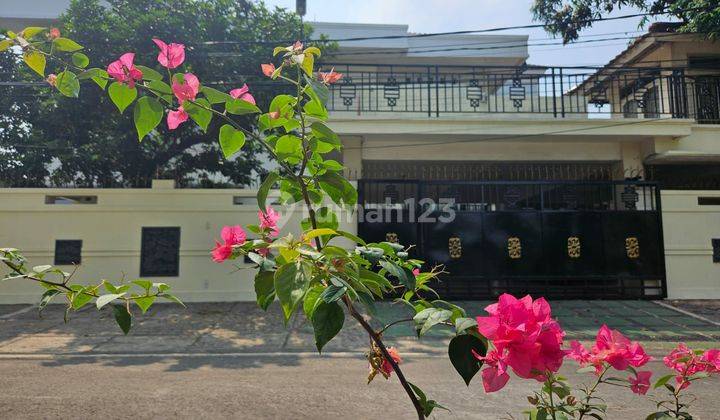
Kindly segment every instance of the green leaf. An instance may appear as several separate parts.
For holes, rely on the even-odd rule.
[[[318,100],[314,99],[305,103],[303,107],[304,112],[311,116],[325,121],[328,117],[328,112],[324,105]]]
[[[7,39],[0,41],[0,52],[2,52],[10,48],[14,43],[15,42],[10,39]]]
[[[77,310],[81,308],[92,300],[92,295],[79,291],[81,292],[74,293],[71,304],[73,309]]]
[[[349,232],[341,230],[336,230],[337,234],[350,240],[362,245],[366,245],[365,241],[359,237]]]
[[[452,311],[448,310],[431,307],[423,310],[416,314],[413,318],[418,325],[421,325],[419,335],[423,335],[429,331],[433,326],[446,321],[452,316]]]
[[[121,113],[136,99],[137,95],[137,88],[131,88],[126,85],[116,82],[110,84],[108,89],[108,93],[112,101],[116,106]]]
[[[150,281],[144,280],[138,279],[140,280],[135,280],[131,282],[142,288],[148,292],[152,286],[154,284]]]
[[[38,307],[41,312],[50,302],[55,296],[61,293],[59,290],[55,289],[49,289],[44,292],[42,296]]]
[[[77,75],[78,79],[81,80],[92,79],[101,89],[105,89],[108,83],[108,75],[106,71],[102,69],[96,68],[92,68],[86,70],[82,72]]]
[[[171,294],[165,293],[163,293],[160,297],[171,301],[179,304],[183,306],[184,307],[186,307],[186,305],[177,297]]]
[[[114,304],[113,307],[114,316],[117,323],[126,336],[131,328],[132,322],[132,318],[126,307],[124,305]]]
[[[324,287],[320,285],[316,285],[309,289],[305,296],[303,304],[303,310],[307,319],[311,321],[314,313],[317,307],[322,300],[320,297],[324,291]]]
[[[396,277],[405,288],[409,290],[415,290],[416,282],[415,276],[413,275],[411,271],[397,265],[389,261],[384,260],[379,262],[382,267],[390,274]]]
[[[655,389],[661,387],[667,383],[670,379],[674,378],[675,374],[670,374],[663,376],[656,381],[653,387]]]
[[[321,299],[325,302],[330,303],[335,302],[341,298],[347,291],[347,287],[343,285],[344,286],[339,286],[332,284],[325,289],[321,295]]]
[[[239,115],[243,115],[256,113],[260,113],[261,111],[257,106],[251,103],[241,99],[232,99],[232,98],[226,102],[226,111],[231,114]]]
[[[36,51],[29,51],[23,54],[23,60],[30,68],[41,76],[45,76],[46,59],[44,55]]]
[[[142,74],[142,78],[145,80],[163,80],[163,75],[157,71],[148,67],[140,65],[134,65],[137,69],[141,70]]]
[[[97,310],[98,309],[100,309],[106,305],[114,300],[119,298],[125,295],[125,293],[119,293],[117,294],[109,294],[103,295],[97,298],[96,303]]]
[[[302,299],[309,286],[311,270],[306,263],[298,261],[286,264],[279,267],[274,276],[274,287],[284,313],[285,322],[286,324]]]
[[[336,231],[331,229],[325,228],[317,228],[319,229],[314,229],[309,231],[304,234],[305,239],[312,239],[319,236],[332,235],[336,235],[337,233]]]
[[[31,269],[35,273],[42,273],[50,270],[54,267],[51,265],[40,265],[39,266],[35,266]]]
[[[21,32],[22,37],[28,40],[32,39],[33,38],[47,29],[48,28],[42,27],[25,27]]]
[[[473,335],[467,334],[456,336],[451,340],[448,349],[449,358],[455,369],[460,375],[468,386],[475,375],[480,370],[482,363],[472,354],[473,350],[479,354],[485,356],[487,349],[485,343],[479,338]]]
[[[171,87],[168,84],[161,80],[152,80],[146,83],[149,90],[160,97],[167,105],[172,106],[173,104],[173,95]]]
[[[185,110],[189,115],[201,128],[206,133],[213,116],[213,113],[209,109],[211,106],[209,102],[205,99],[199,98],[193,103],[186,101],[183,106]]]
[[[263,182],[258,190],[257,197],[258,205],[261,210],[265,211],[266,207],[267,196],[269,191],[280,177],[278,173],[274,171],[270,171],[267,175],[263,181]]]
[[[327,86],[321,82],[311,77],[304,76],[308,86],[308,95],[313,99],[317,100],[323,104],[327,104],[329,97],[329,90]]]
[[[354,206],[357,202],[357,191],[354,186],[347,181],[344,177],[334,172],[327,172],[317,178],[321,187],[330,197],[335,203],[339,205]]]
[[[88,66],[90,62],[90,59],[85,54],[78,52],[77,52],[73,54],[71,58],[74,65],[81,68],[84,68]]]
[[[472,328],[477,326],[477,322],[475,319],[462,317],[459,317],[455,319],[456,334],[462,333],[468,329]]]
[[[303,70],[308,77],[312,77],[314,65],[314,55],[312,54],[306,54],[308,53],[304,54],[304,58],[302,63],[301,66]]]
[[[271,271],[259,271],[255,277],[254,288],[255,288],[257,304],[265,311],[275,299],[274,278],[274,273]]]
[[[240,151],[244,144],[246,139],[245,134],[241,131],[236,129],[228,124],[224,124],[219,131],[219,142],[225,158],[227,159],[236,153]]]
[[[76,76],[73,72],[67,71],[63,71],[57,75],[56,86],[59,92],[65,96],[74,98],[78,97],[80,88],[80,84]]]
[[[335,302],[329,303],[321,301],[317,306],[312,316],[312,323],[314,331],[316,345],[319,352],[321,352],[323,347],[341,330],[344,323],[344,312],[342,308],[339,304]]]
[[[228,94],[220,91],[209,87],[203,86],[200,91],[204,94],[208,101],[212,104],[225,103],[234,99]]]
[[[279,159],[292,159],[298,163],[302,157],[303,150],[302,147],[302,140],[296,136],[292,135],[284,135],[278,139],[275,145],[275,151],[277,154]]]
[[[144,137],[158,126],[162,120],[164,109],[161,103],[157,99],[147,96],[142,96],[137,102],[134,108],[133,117],[139,141],[142,141]]]
[[[135,304],[140,307],[143,313],[146,313],[147,311],[151,306],[154,302],[156,298],[155,296],[141,296],[143,297],[138,297],[134,299]]]
[[[61,37],[57,38],[53,41],[54,48],[59,51],[70,52],[78,51],[84,48],[81,45],[70,39]]]

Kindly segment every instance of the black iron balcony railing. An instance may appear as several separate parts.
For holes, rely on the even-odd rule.
[[[350,112],[358,115],[391,112],[417,113],[433,117],[455,113],[494,114],[506,113],[534,115],[539,114],[560,118],[689,118],[712,123],[720,122],[720,73],[699,75],[686,69],[659,68],[593,69],[527,66],[517,67],[481,67],[366,64],[326,64],[322,67],[327,70],[332,67],[345,75],[338,83],[331,86],[329,109],[336,112]]]

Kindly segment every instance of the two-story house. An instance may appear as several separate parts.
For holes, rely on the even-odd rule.
[[[443,264],[449,273],[436,287],[445,298],[489,298],[503,292],[540,294],[553,298],[681,298],[720,297],[720,149],[718,62],[720,44],[672,32],[672,25],[655,25],[603,68],[568,68],[531,65],[525,35],[472,35],[416,36],[404,25],[315,23],[315,33],[345,40],[323,66],[345,74],[330,90],[331,125],[340,135],[345,146],[340,159],[358,185],[362,210],[345,224],[369,240],[414,244],[413,253],[431,264]],[[230,274],[231,268],[213,264],[207,254],[221,225],[252,223],[256,209],[253,190],[186,190],[172,188],[172,183],[158,182],[151,189],[0,189],[0,244],[22,248],[36,262],[80,263],[79,274],[92,279],[122,272],[170,282],[186,300],[254,299],[249,269]],[[0,297],[3,302],[31,301],[37,295],[26,285],[11,285],[12,293]],[[112,215],[114,223],[97,230]]]

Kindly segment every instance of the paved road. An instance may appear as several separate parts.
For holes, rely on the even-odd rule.
[[[366,362],[358,357],[340,356],[319,358],[314,356],[294,355],[256,356],[196,355],[188,357],[63,357],[56,359],[0,359],[0,418],[245,418],[301,418],[305,419],[412,418],[412,408],[402,394],[401,387],[395,378],[388,381],[380,379],[366,386]],[[405,369],[408,376],[437,400],[447,404],[452,412],[439,412],[437,418],[463,418],[483,419],[520,418],[526,403],[525,398],[539,383],[513,378],[505,390],[492,394],[484,394],[480,382],[473,382],[469,388],[451,371],[451,366],[444,357],[406,357]],[[638,397],[621,388],[607,386],[602,393],[615,403],[607,419],[641,419],[654,408],[650,399]],[[717,419],[717,396],[720,392],[720,381],[712,380],[693,390],[703,404],[696,404],[694,412],[698,419]],[[564,371],[575,384],[590,376],[575,374],[569,365]]]
[[[0,306],[0,418],[308,418],[412,418],[412,411],[396,379],[385,381],[380,379],[366,386],[367,364],[361,357],[367,346],[367,336],[352,323],[326,347],[328,356],[315,356],[312,332],[300,316],[285,330],[276,307],[265,314],[252,303],[222,304],[191,304],[186,311],[171,305],[157,305],[149,316],[139,317],[130,336],[121,336],[108,312],[91,309],[75,315],[69,324],[62,323],[62,307],[50,306],[41,320],[35,311]],[[437,400],[450,406],[452,413],[438,412],[438,418],[475,418],[479,419],[522,418],[525,400],[538,383],[514,379],[504,392],[486,395],[477,379],[468,389],[454,372],[446,356],[447,335],[440,333],[417,342],[409,327],[402,326],[386,334],[386,340],[401,350],[407,375]],[[700,345],[718,345],[720,326],[647,302],[589,302],[567,301],[552,303],[554,312],[568,332],[568,338],[591,340],[601,323],[607,323],[642,341],[655,357],[661,356],[675,341],[684,340]],[[629,394],[626,389],[612,387],[604,391],[616,408],[607,419],[642,418],[654,407],[652,401]],[[719,419],[720,379],[710,379],[692,389],[700,401],[693,406],[698,419]],[[402,316],[399,307],[381,304],[380,319],[389,320]],[[569,361],[563,371],[576,385],[590,377],[575,374],[575,365]],[[481,314],[484,303],[465,303],[468,314]],[[657,377],[668,372],[659,362],[651,363]]]

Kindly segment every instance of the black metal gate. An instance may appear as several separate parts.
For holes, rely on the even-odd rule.
[[[489,182],[380,180],[361,180],[360,199],[364,209],[360,216],[359,231],[367,241],[398,241],[406,245],[416,244],[413,254],[431,265],[442,264],[448,272],[434,287],[444,298],[461,299],[491,298],[505,292],[517,294],[530,293],[555,298],[661,298],[666,296],[659,189],[655,183],[628,181],[581,182]]]

